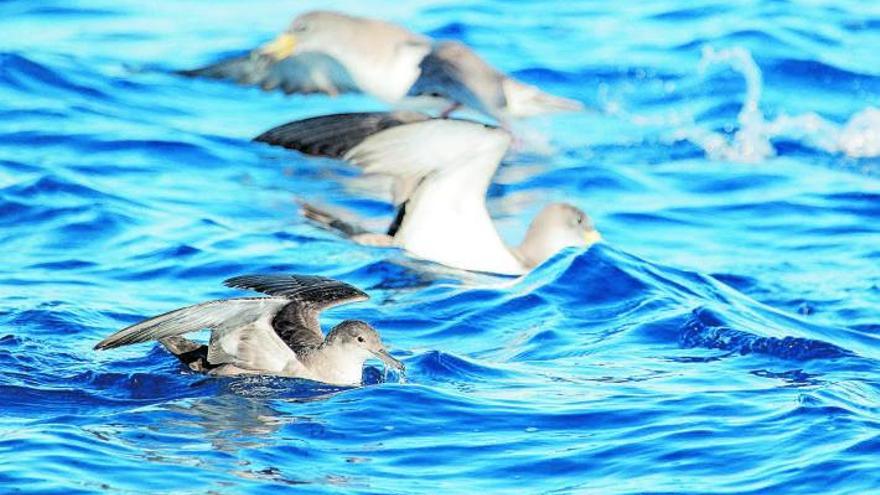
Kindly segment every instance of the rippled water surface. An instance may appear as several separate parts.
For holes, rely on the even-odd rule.
[[[432,36],[465,40],[496,65],[528,82],[587,103],[593,112],[533,119],[514,125],[521,144],[500,169],[489,203],[506,238],[515,241],[544,202],[565,198],[591,213],[607,241],[587,252],[564,252],[521,280],[474,275],[409,260],[403,253],[353,245],[303,221],[295,201],[307,198],[378,229],[394,215],[385,197],[345,165],[251,143],[250,138],[274,125],[307,115],[383,108],[369,97],[287,97],[216,82],[180,79],[167,71],[202,64],[267,41],[294,16],[321,2],[4,1],[0,6],[0,491],[35,493],[268,493],[287,486],[305,492],[438,493],[868,493],[880,491],[880,72],[880,8],[870,2],[768,1],[738,2],[342,2],[334,7],[389,18]],[[241,294],[219,285],[225,277],[254,272],[300,272],[338,277],[366,289],[373,299],[326,313],[325,325],[353,316],[373,322],[408,368],[406,383],[384,382],[373,368],[370,387],[346,390],[283,379],[211,379],[185,372],[172,356],[151,343],[98,353],[91,346],[109,333],[142,318],[207,299]]]

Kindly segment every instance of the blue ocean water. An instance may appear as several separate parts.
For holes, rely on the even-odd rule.
[[[268,40],[299,12],[326,5],[316,1],[5,1],[0,6],[0,493],[272,493],[284,487],[308,493],[880,493],[880,114],[880,6],[867,2],[775,1],[521,2],[337,2],[334,8],[394,20],[432,36],[464,40],[493,63],[520,78],[591,106],[592,112],[538,118],[515,124],[521,144],[500,169],[489,204],[505,236],[515,242],[537,210],[550,200],[570,201],[592,214],[606,242],[585,252],[566,251],[521,280],[470,274],[408,259],[402,252],[355,246],[303,221],[296,200],[319,202],[379,229],[394,213],[372,182],[340,162],[311,159],[249,141],[252,136],[288,120],[332,112],[382,109],[366,96],[290,97],[216,82],[181,79],[167,71],[204,64]],[[261,272],[311,273],[341,278],[370,292],[372,300],[327,312],[325,324],[356,317],[372,322],[408,368],[405,382],[386,381],[373,369],[370,386],[348,390],[283,379],[213,379],[185,372],[172,356],[151,343],[96,353],[91,347],[105,335],[140,319],[195,302],[240,294],[219,285],[226,276]]]

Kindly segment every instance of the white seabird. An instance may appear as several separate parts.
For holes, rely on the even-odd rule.
[[[175,310],[146,320],[114,333],[96,345],[94,349],[108,349],[157,339],[193,370],[216,375],[265,374],[308,379],[335,385],[357,385],[361,383],[363,362],[375,356],[387,365],[402,370],[405,366],[387,352],[377,332],[366,322],[348,319],[335,327],[324,337],[319,322],[320,312],[333,306],[368,299],[368,295],[349,284],[323,277],[299,275],[248,275],[231,278],[224,282],[228,287],[245,288],[266,294],[270,297],[249,297],[211,301]],[[184,339],[181,335],[204,329],[211,329],[210,344],[203,345]]]
[[[388,22],[329,11],[312,11],[296,17],[287,29],[271,42],[253,50],[246,55],[225,60],[198,69],[178,71],[187,76],[234,80],[242,84],[259,86],[265,90],[280,90],[286,93],[326,93],[332,95],[348,92],[364,92],[392,104],[404,103],[411,98],[438,98],[446,102],[444,116],[461,105],[468,107],[502,121],[509,119],[553,112],[583,110],[583,105],[577,101],[552,95],[516,80],[495,69],[466,45],[453,41],[437,41]]]
[[[389,175],[393,178],[393,201],[399,207],[397,216],[386,234],[370,233],[342,221],[330,214],[308,205],[303,209],[306,216],[340,232],[363,244],[400,247],[417,257],[460,269],[514,275],[526,273],[566,247],[588,247],[601,238],[589,217],[576,207],[561,202],[546,206],[531,223],[520,245],[507,246],[496,229],[487,209],[486,196],[490,182],[511,142],[511,135],[502,129],[469,120],[431,118],[423,113],[401,112],[360,113],[329,115],[291,122],[263,133],[256,140],[313,155],[341,158],[361,167],[365,173]]]

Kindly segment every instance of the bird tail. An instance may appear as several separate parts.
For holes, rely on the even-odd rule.
[[[301,202],[300,205],[302,209],[303,216],[325,228],[336,232],[346,237],[353,237],[362,234],[368,233],[368,231],[359,226],[344,221],[327,211],[305,202]]]
[[[542,91],[535,87],[508,78],[503,81],[503,89],[507,105],[507,112],[514,117],[524,117],[550,113],[583,111],[586,107],[579,101],[553,95]]]

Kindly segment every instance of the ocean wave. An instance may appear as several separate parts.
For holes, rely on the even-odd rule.
[[[316,160],[249,141],[263,130],[300,117],[384,108],[368,96],[290,97],[174,76],[169,70],[244,52],[283,29],[295,11],[270,3],[84,4],[0,2],[0,97],[0,322],[0,448],[16,454],[0,463],[0,484],[28,493],[174,492],[182,489],[262,493],[289,487],[311,492],[367,491],[380,493],[447,492],[750,493],[869,493],[880,484],[876,471],[880,344],[877,151],[879,77],[872,39],[878,21],[863,7],[759,2],[749,5],[537,2],[427,6],[391,5],[381,14],[423,32],[467,41],[486,59],[517,77],[604,109],[533,119],[512,126],[522,145],[507,157],[490,191],[489,208],[504,238],[516,244],[536,210],[551,200],[569,201],[588,211],[606,240],[586,251],[566,250],[521,279],[469,273],[410,258],[404,251],[355,245],[303,220],[296,201],[324,204],[378,232],[395,213],[382,186],[337,160]],[[144,318],[190,304],[251,293],[223,287],[222,279],[242,273],[291,273],[331,276],[361,287],[371,299],[322,312],[324,329],[350,317],[370,321],[408,370],[404,378],[370,361],[364,371],[365,387],[337,387],[278,377],[219,378],[193,373],[155,342],[99,352],[92,349],[101,338]],[[366,14],[372,7],[353,3],[345,6]]]

